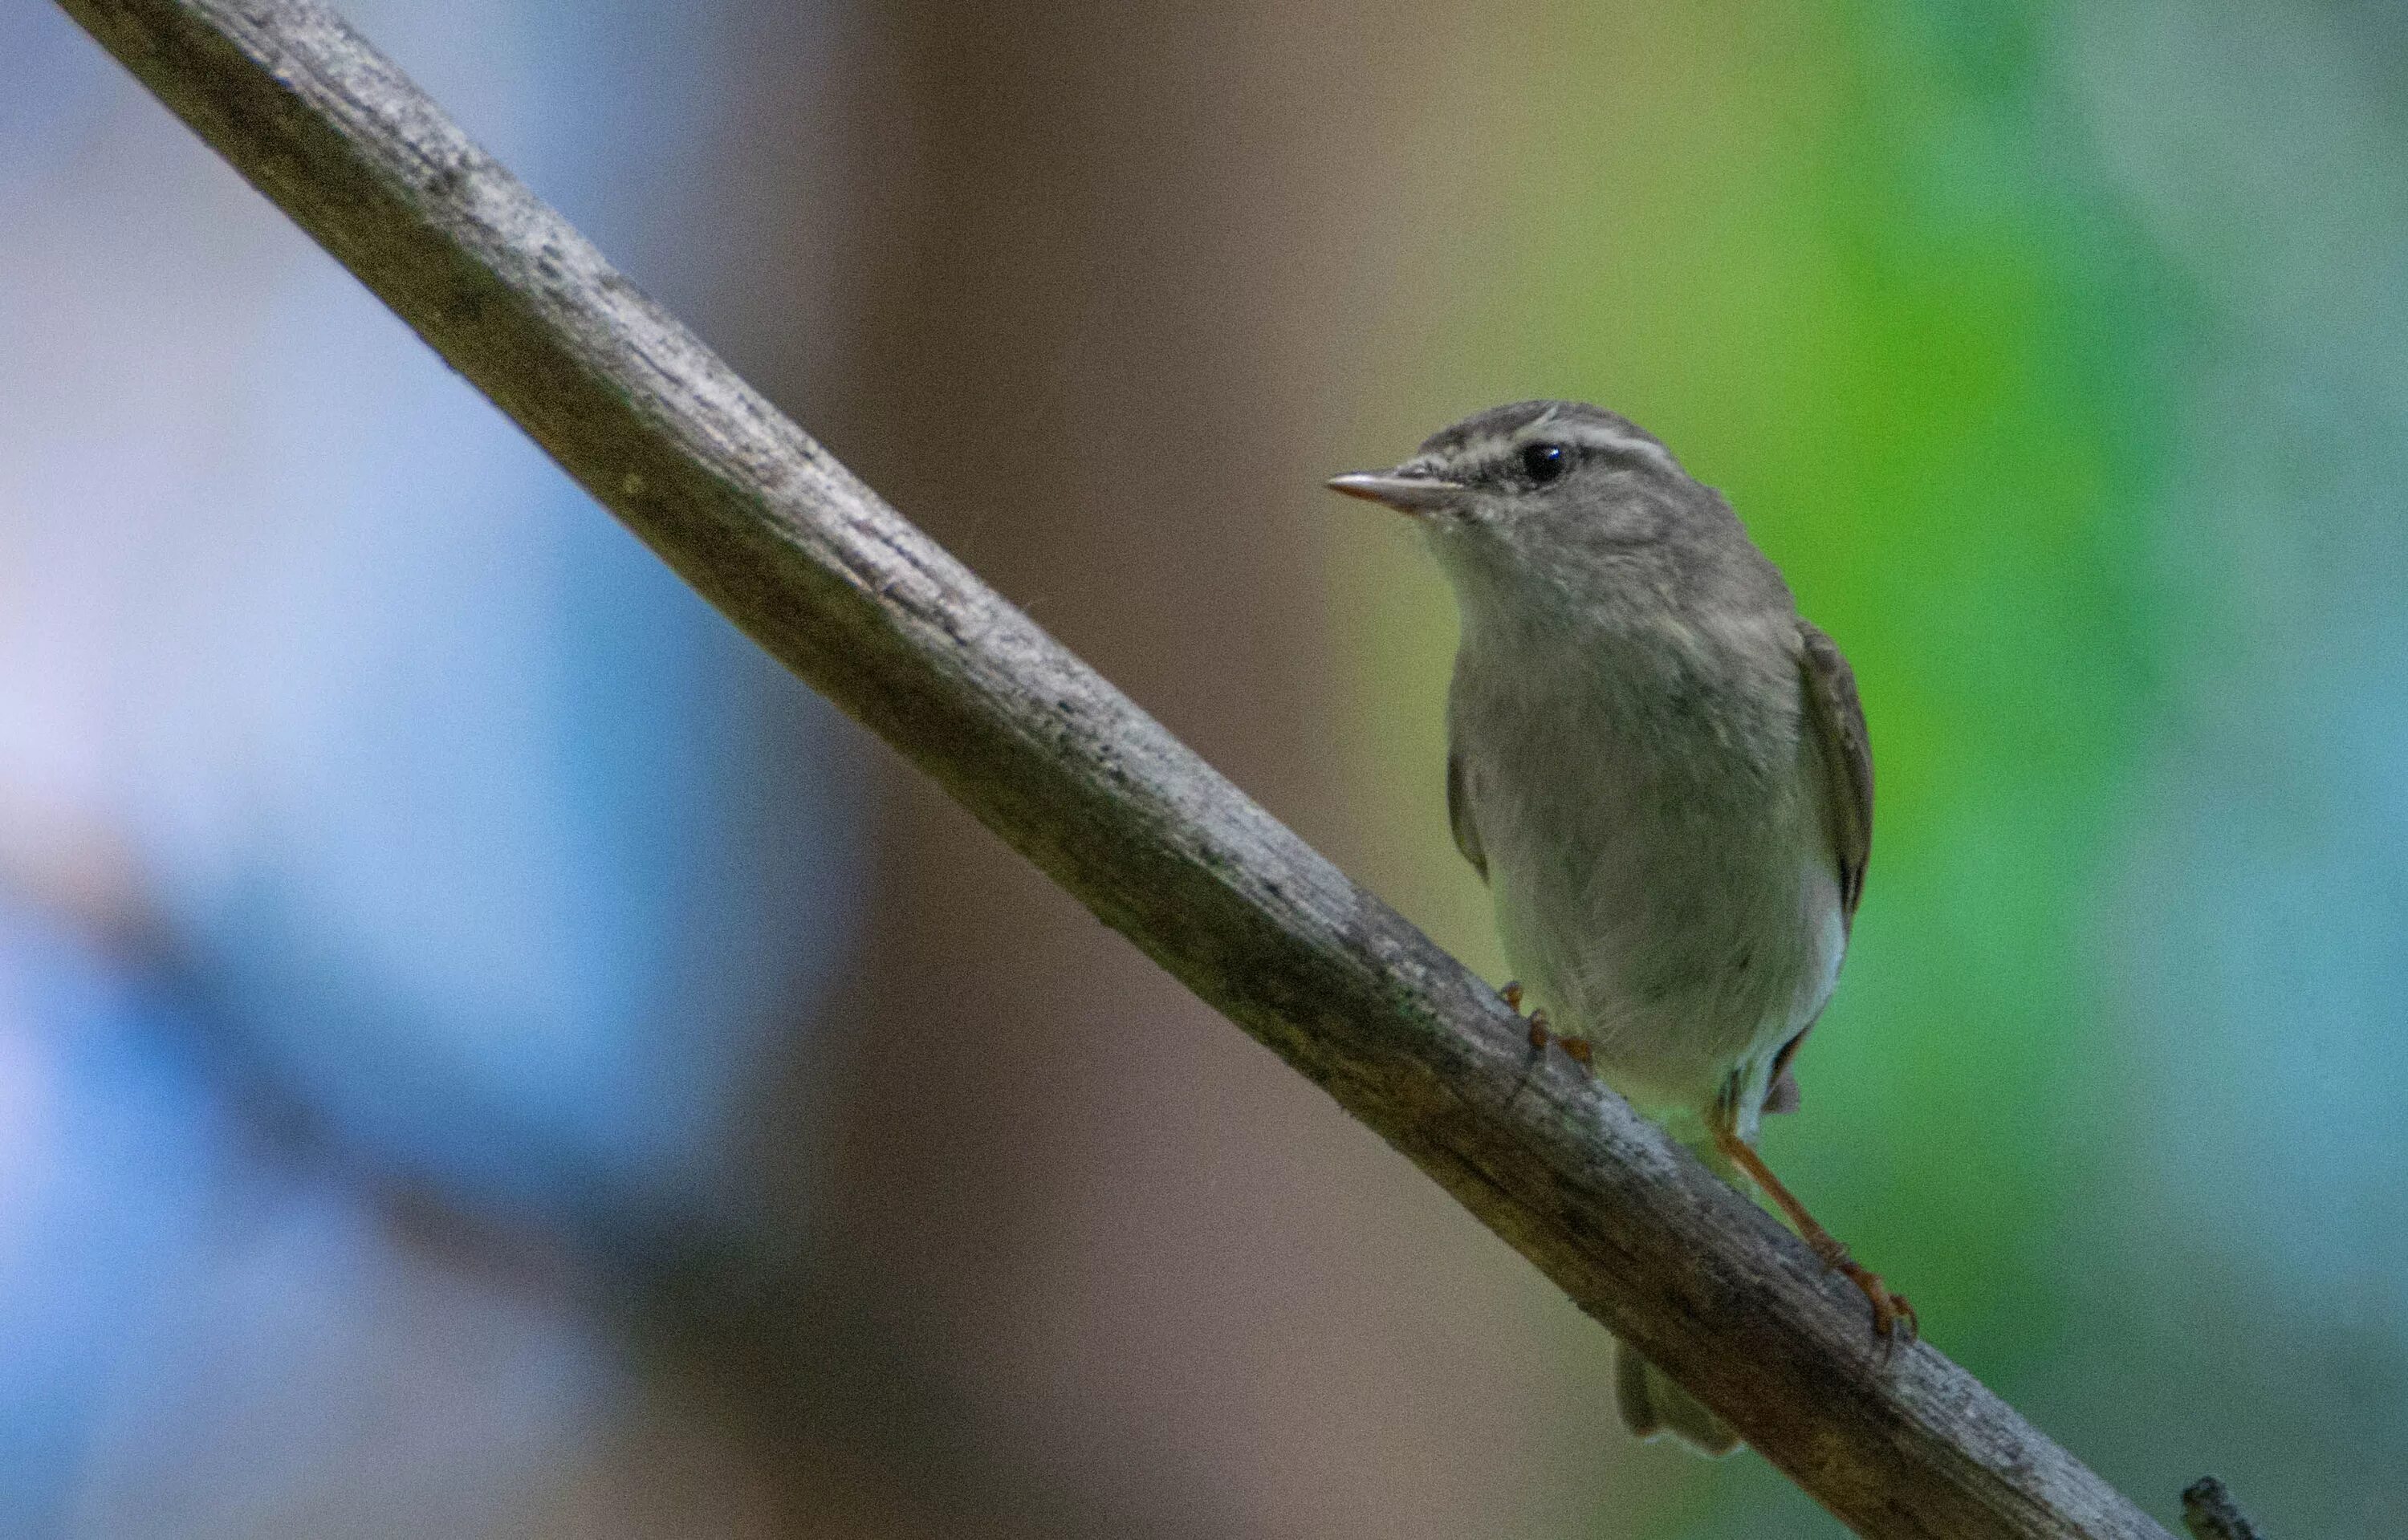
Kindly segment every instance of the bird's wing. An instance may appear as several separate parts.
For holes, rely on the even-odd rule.
[[[1869,736],[1853,673],[1836,644],[1818,628],[1801,618],[1799,665],[1804,701],[1803,728],[1824,760],[1828,821],[1832,834],[1843,925],[1851,927],[1862,894],[1870,845],[1874,791]],[[1801,1095],[1791,1067],[1813,1022],[1784,1044],[1773,1061],[1764,1110],[1770,1114],[1796,1110]]]
[[[1472,815],[1465,781],[1465,766],[1460,755],[1451,751],[1448,758],[1446,786],[1449,822],[1457,848],[1485,882],[1488,875],[1486,859]]]
[[[1828,823],[1832,831],[1843,920],[1851,925],[1862,893],[1870,848],[1874,795],[1873,772],[1867,728],[1852,670],[1838,648],[1819,628],[1800,619],[1800,667],[1805,703],[1804,726],[1825,761]]]

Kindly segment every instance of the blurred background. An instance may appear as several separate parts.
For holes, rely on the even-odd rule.
[[[1917,1302],[1928,1335],[2161,1518],[2211,1469],[2277,1534],[2396,1535],[2408,1482],[2408,21],[2373,0],[2074,5],[977,5],[959,0],[351,0],[346,11],[523,177],[872,482],[1312,841],[1494,977],[1484,898],[1444,834],[1440,722],[1452,603],[1408,533],[1316,488],[1493,402],[1559,393],[1628,412],[1726,492],[1856,666],[1881,764],[1878,852],[1847,975],[1768,1151],[1836,1231]],[[1710,1464],[1620,1434],[1604,1334],[1369,1134],[1174,986],[716,619],[63,19],[36,5],[0,15],[0,1535],[1791,1536],[1838,1529],[1753,1455]]]

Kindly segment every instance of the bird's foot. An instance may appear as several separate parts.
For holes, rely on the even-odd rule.
[[[1886,1345],[1917,1339],[1920,1322],[1907,1298],[1887,1289],[1879,1276],[1856,1262],[1843,1246],[1820,1224],[1737,1132],[1727,1096],[1709,1113],[1708,1121],[1717,1150],[1740,1171],[1744,1173],[1788,1217],[1801,1237],[1826,1266],[1841,1273],[1863,1293],[1872,1308],[1874,1335]]]
[[[1534,1053],[1541,1052],[1552,1043],[1560,1045],[1567,1056],[1585,1071],[1594,1074],[1593,1055],[1589,1043],[1584,1038],[1555,1034],[1544,1009],[1536,1009],[1528,1014],[1528,1042]],[[1524,987],[1517,981],[1510,981],[1499,990],[1500,998],[1512,1008],[1519,1012],[1524,995]]]
[[[1888,1289],[1878,1276],[1856,1262],[1843,1245],[1827,1233],[1807,1236],[1813,1248],[1828,1266],[1841,1273],[1865,1295],[1872,1310],[1874,1335],[1885,1340],[1914,1342],[1919,1335],[1919,1319],[1906,1297]]]

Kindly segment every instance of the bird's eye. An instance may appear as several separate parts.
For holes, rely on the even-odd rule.
[[[1561,445],[1542,442],[1530,444],[1522,450],[1521,463],[1524,472],[1534,484],[1545,485],[1558,478],[1568,467],[1569,456]]]

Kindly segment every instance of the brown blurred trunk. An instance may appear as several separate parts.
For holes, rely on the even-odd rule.
[[[1297,278],[1274,204],[1302,195],[1292,143],[1310,140],[1308,104],[1284,100],[1259,27],[1111,4],[1003,8],[943,0],[893,10],[889,83],[910,125],[867,286],[858,355],[823,431],[871,482],[1277,812],[1306,820],[1329,795],[1317,688],[1325,673],[1310,446],[1318,414],[1277,337]],[[931,789],[905,773],[892,777],[850,1126],[833,1185],[846,1231],[900,1297],[895,1321],[928,1356],[958,1364],[957,1389],[997,1465],[1025,1472],[1023,1493],[951,1492],[960,1510],[1028,1504],[1080,1529],[1225,1534],[1286,1528],[1257,1510],[1265,1451],[1252,1447],[1261,1346],[1228,1299],[1198,1296],[1229,1269],[1276,1267],[1281,1238],[1246,1213],[1279,1202],[1283,1137],[1266,1105],[1283,1105],[1345,1140],[1329,1109]],[[1265,1166],[1228,1145],[1268,1145]]]

